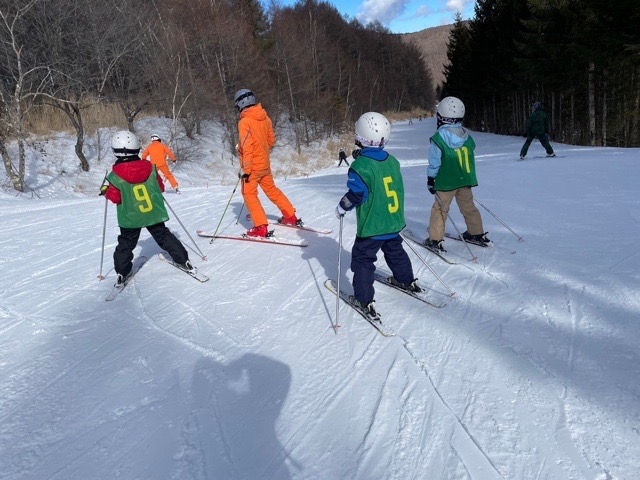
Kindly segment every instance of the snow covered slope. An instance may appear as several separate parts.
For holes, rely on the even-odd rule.
[[[481,207],[485,227],[495,244],[517,253],[472,247],[477,263],[463,244],[449,240],[445,244],[458,264],[449,266],[418,246],[418,252],[445,284],[410,250],[416,275],[448,306],[437,310],[382,285],[376,285],[377,308],[397,336],[385,339],[345,305],[336,320],[336,298],[322,286],[326,278],[337,276],[338,254],[342,255],[341,285],[350,290],[349,252],[355,235],[355,214],[345,216],[342,253],[334,207],[346,189],[346,167],[323,169],[307,178],[275,179],[308,224],[334,229],[329,236],[275,227],[282,236],[307,240],[307,249],[198,238],[195,230],[216,228],[233,190],[233,181],[222,185],[188,162],[175,171],[183,193],[165,196],[187,231],[173,218],[168,224],[188,247],[193,261],[212,280],[202,284],[153,257],[114,302],[103,301],[115,280],[111,258],[118,232],[113,205],[108,207],[105,250],[101,268],[104,199],[95,195],[105,170],[88,174],[86,195],[59,182],[38,186],[38,196],[0,194],[0,479],[46,479],[445,479],[632,480],[640,477],[640,253],[639,150],[553,145],[561,159],[533,158],[544,150],[535,142],[526,161],[516,162],[522,138],[475,133],[479,185],[473,193],[498,219]],[[401,160],[405,178],[408,228],[424,236],[433,198],[426,189],[427,144],[435,126],[432,120],[394,124],[389,150]],[[240,233],[249,226],[241,214],[242,200],[237,191],[220,226],[225,233]],[[152,257],[161,251],[145,232],[135,253]],[[458,227],[465,227],[455,205],[450,214]],[[263,198],[268,213],[274,220],[279,212]],[[500,221],[524,238],[522,243]]]

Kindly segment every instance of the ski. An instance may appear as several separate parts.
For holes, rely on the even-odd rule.
[[[533,156],[528,158],[532,158],[537,159],[548,158],[563,158],[567,156],[563,155],[556,155],[551,157],[546,155],[544,156]],[[518,158],[517,161],[522,161],[526,160],[526,156],[525,158]]]
[[[327,279],[324,284],[327,289],[337,296],[356,311],[376,329],[379,334],[386,337],[391,337],[396,335],[386,331],[386,327],[379,319],[375,319],[370,316],[358,306],[351,302],[350,297],[347,293],[342,290],[338,293],[336,282],[331,279]]]
[[[201,283],[203,283],[209,280],[209,276],[199,273],[196,268],[195,271],[190,271],[183,269],[180,265],[176,263],[169,257],[165,253],[161,253],[157,255],[159,259],[171,265],[195,279]]]
[[[270,225],[286,227],[295,229],[308,231],[321,234],[328,234],[332,232],[332,229],[322,229],[308,226],[304,224],[289,225],[278,222],[270,222]]]
[[[471,240],[462,239],[461,237],[449,233],[445,233],[445,237],[448,238],[469,244],[478,246],[484,248],[490,247],[503,252],[515,255],[516,251],[503,247],[497,246],[491,241],[487,243],[483,242],[479,242]]]
[[[323,234],[328,234],[332,232],[332,229],[322,229],[305,225],[299,218],[297,225],[292,225],[284,224],[280,222],[281,218],[276,221],[269,222],[269,225],[276,226],[280,226],[302,230]],[[252,219],[248,213],[245,217],[248,222]]]
[[[470,240],[464,239],[464,241],[461,237],[449,233],[445,233],[445,237],[448,238],[459,241],[463,241],[469,244],[472,244],[481,247],[486,248],[490,246],[490,243],[474,241],[475,240]]]
[[[392,276],[386,272],[380,272],[376,271],[374,275],[374,279],[379,282],[391,287],[404,293],[430,306],[437,308],[441,308],[447,305],[444,303],[435,303],[427,299],[425,291],[419,292],[414,292],[401,288],[401,287],[390,282],[389,279]]]
[[[433,253],[441,259],[448,264],[453,265],[457,264],[457,262],[451,260],[445,256],[444,256],[443,252],[432,248],[424,244],[424,240],[421,239],[414,235],[412,231],[408,230],[404,230],[400,233],[403,237],[408,239],[419,245]]]
[[[287,240],[271,236],[265,237],[251,237],[243,235],[215,235],[202,230],[197,230],[196,232],[198,236],[210,238],[214,238],[245,241],[262,243],[302,247],[306,247],[309,245],[303,240]]]
[[[140,269],[149,259],[145,256],[139,256],[134,260],[132,269],[130,275],[126,278],[124,283],[119,286],[114,285],[113,289],[109,295],[105,299],[105,301],[113,301],[117,297],[119,293],[123,291],[124,289],[129,283]]]

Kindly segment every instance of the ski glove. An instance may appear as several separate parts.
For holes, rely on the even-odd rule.
[[[428,189],[429,191],[432,195],[436,193],[435,188],[435,177],[428,177],[427,186],[428,184]]]
[[[238,172],[238,177],[239,179],[243,179],[246,183],[247,182],[249,181],[249,177],[250,175],[246,173],[241,169]]]
[[[345,215],[346,213],[346,212],[339,204],[336,206],[335,213],[337,218],[339,219]]]
[[[99,196],[103,196],[105,195],[109,185],[109,182],[105,179],[102,185],[101,184]]]

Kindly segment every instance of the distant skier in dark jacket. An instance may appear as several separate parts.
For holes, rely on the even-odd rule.
[[[339,154],[339,160],[338,167],[340,167],[343,161],[347,166],[349,166],[349,161],[348,163],[346,154],[343,149],[340,149]]]
[[[153,164],[139,158],[140,146],[138,138],[130,131],[119,131],[112,137],[112,149],[117,159],[101,188],[101,194],[117,205],[117,215],[120,233],[114,255],[114,268],[117,274],[117,286],[125,283],[132,270],[133,251],[137,244],[142,227],[146,228],[160,247],[168,252],[175,263],[180,265],[184,270],[191,271],[195,270],[189,260],[188,253],[183,245],[164,224],[169,218],[163,199],[164,184]]]
[[[524,159],[533,140],[534,139],[538,139],[546,151],[548,157],[555,157],[555,154],[549,142],[550,124],[548,116],[544,111],[540,102],[535,102],[532,107],[532,112],[526,123],[526,134],[527,138],[521,149],[520,156],[520,160]]]

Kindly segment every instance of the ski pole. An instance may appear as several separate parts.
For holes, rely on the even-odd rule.
[[[333,325],[334,331],[337,335],[337,328],[340,328],[339,321],[340,293],[341,264],[342,250],[342,241],[343,225],[343,221],[344,215],[340,215],[339,222],[339,244],[338,267],[337,284],[336,307],[336,322],[334,326]]]
[[[481,202],[476,198],[474,196],[474,201],[475,201],[504,226],[512,233],[518,238],[518,242],[524,242],[523,237],[519,235],[515,232],[499,218]]]
[[[236,225],[238,225],[241,215],[245,205],[245,202],[243,202],[241,208],[241,209],[236,220]]]
[[[463,242],[470,254],[472,258],[471,258],[473,262],[477,262],[477,257],[473,255],[473,253],[467,243],[464,239],[461,233],[456,224],[445,209],[443,204],[437,192],[436,192],[435,196],[440,206],[442,212],[443,212],[453,225],[459,237]]]
[[[102,244],[101,253],[100,268],[100,272],[98,276],[99,280],[103,280],[105,278],[102,274],[104,254],[105,241],[106,233],[106,226],[108,206],[108,200],[105,196],[105,205],[104,214],[103,227]]]
[[[433,269],[411,244],[411,242],[409,241],[400,233],[401,236],[405,242],[410,248],[414,253],[421,261],[431,272],[440,282],[450,294],[451,297],[455,297],[456,293],[452,291],[437,273]]]
[[[216,236],[221,223],[225,215],[231,201],[235,193],[240,182],[241,178],[239,177],[230,197],[225,208],[212,237],[210,241],[210,243],[212,243]]]
[[[218,230],[230,203],[240,182],[242,178],[239,174],[238,180],[233,190],[230,198],[217,226],[212,238],[211,237],[210,243],[213,243]],[[251,132],[250,128],[241,144],[243,145],[236,144],[236,151],[239,151],[240,148],[244,146]],[[240,216],[244,208],[245,202],[243,202],[240,212],[236,221],[236,226],[239,222]]]
[[[204,255],[198,246],[181,221],[178,216],[164,196],[163,197],[165,203],[172,213],[187,235],[191,240],[193,244],[194,244],[200,255],[202,260],[206,260],[206,255]]]
[[[108,205],[108,200],[105,194],[105,205],[103,225],[102,247],[101,250],[100,271],[98,277],[101,281],[105,278],[102,274],[103,263],[104,255],[104,251],[106,232],[106,225]],[[101,195],[103,186],[104,187],[107,180],[108,172],[108,168],[105,173],[105,176],[101,185]]]

